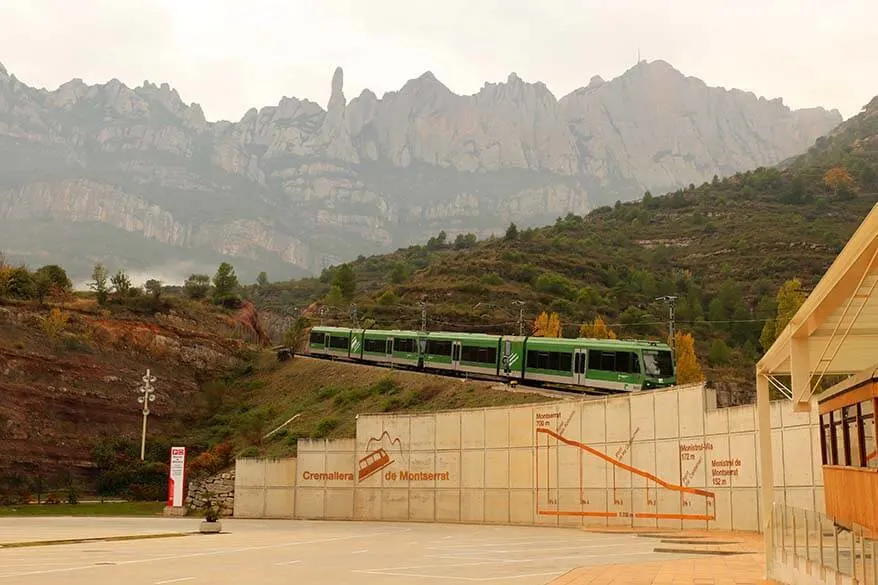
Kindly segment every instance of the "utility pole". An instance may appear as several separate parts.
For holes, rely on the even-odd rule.
[[[418,302],[421,309],[421,331],[426,333],[427,321],[427,304],[425,298]]]
[[[668,307],[669,315],[669,344],[672,348],[672,352],[675,352],[675,305],[677,297],[678,296],[668,295],[667,296],[657,297],[656,300],[665,301]]]
[[[148,368],[146,374],[142,379],[143,383],[138,389],[142,396],[138,396],[138,403],[143,404],[142,412],[143,416],[142,431],[141,453],[140,457],[141,461],[145,460],[145,449],[147,426],[147,418],[150,414],[149,403],[155,400],[154,390],[152,383],[156,381],[156,377],[151,375]]]
[[[322,326],[324,322],[324,318],[328,311],[327,307],[322,305],[319,311],[320,321],[320,325]]]
[[[350,312],[351,310],[351,319],[353,326],[355,329],[359,328],[358,321],[357,306],[353,303],[352,302]]]
[[[524,336],[524,314],[523,316],[524,310],[525,302],[520,300],[517,300],[512,303],[519,306],[518,326],[519,330],[519,336]]]

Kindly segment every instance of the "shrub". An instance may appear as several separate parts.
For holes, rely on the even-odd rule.
[[[403,402],[399,397],[395,396],[389,396],[381,403],[381,411],[385,412],[389,412],[394,411],[399,409],[403,406]]]
[[[398,304],[399,298],[393,291],[388,290],[378,297],[377,302],[379,305],[386,306],[390,306]]]
[[[504,280],[500,276],[495,273],[489,273],[481,278],[481,283],[485,285],[500,285],[504,284]]]
[[[53,308],[47,316],[42,319],[41,326],[42,329],[47,336],[54,339],[58,337],[64,330],[69,320],[69,315],[57,308]]]
[[[397,393],[400,388],[394,379],[389,376],[387,376],[375,382],[371,387],[372,390],[375,394],[390,395]]]
[[[327,417],[320,420],[313,435],[316,438],[324,438],[328,436],[331,431],[335,429],[339,425],[339,421],[336,419],[331,417]]]
[[[238,455],[238,457],[243,458],[256,458],[260,456],[261,452],[259,448],[255,446],[251,446],[242,450]]]
[[[554,273],[549,273],[539,276],[535,281],[534,286],[538,291],[565,297],[571,296],[572,287],[570,281],[561,275]]]

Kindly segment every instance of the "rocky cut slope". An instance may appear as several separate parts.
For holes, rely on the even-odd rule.
[[[512,221],[531,226],[609,202],[686,185],[739,170],[774,163],[802,151],[841,120],[839,113],[820,109],[792,111],[779,100],[766,100],[745,92],[709,87],[660,61],[641,63],[609,83],[595,77],[588,85],[559,100],[541,83],[526,83],[513,74],[505,83],[488,83],[474,96],[455,95],[429,72],[380,98],[368,90],[347,103],[341,69],[335,71],[327,110],[310,101],[284,97],[277,106],[249,110],[239,122],[208,123],[198,104],[186,105],[168,84],[128,88],[117,80],[91,87],[76,79],[53,91],[31,88],[0,67],[0,247],[28,261],[50,254],[82,276],[94,260],[148,270],[169,278],[214,265],[223,257],[247,258],[244,277],[263,268],[280,277],[365,253],[383,251],[421,240],[440,230],[484,234],[498,231]]]

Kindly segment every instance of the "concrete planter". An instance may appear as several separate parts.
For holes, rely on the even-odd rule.
[[[215,534],[221,532],[221,522],[219,521],[214,522],[202,521],[200,527],[200,532],[206,534]]]

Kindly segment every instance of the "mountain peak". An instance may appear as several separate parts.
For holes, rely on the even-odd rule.
[[[8,74],[7,70],[3,64],[4,63],[0,62],[0,76],[8,76]]]
[[[338,94],[343,94],[343,82],[344,76],[342,67],[338,66],[334,71],[331,84],[331,94],[334,96]]]

